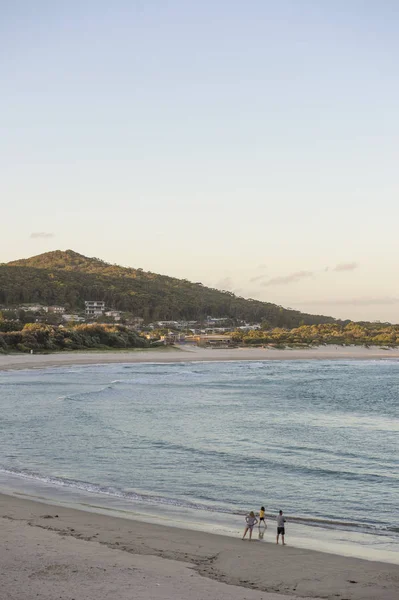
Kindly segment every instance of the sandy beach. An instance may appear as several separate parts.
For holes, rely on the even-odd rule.
[[[267,541],[243,541],[237,538],[122,518],[50,504],[32,501],[24,489],[12,495],[0,495],[1,539],[0,600],[62,599],[67,600],[105,600],[110,598],[144,600],[205,600],[295,600],[302,598],[341,600],[396,600],[399,596],[399,565],[325,553],[297,547],[285,546],[276,546],[274,534],[275,524],[270,522],[266,535]],[[254,360],[298,360],[399,359],[399,351],[374,348],[328,346],[309,350],[243,349],[209,349],[185,347],[176,349],[127,352],[81,352],[40,355],[0,355],[0,369],[4,370],[112,363]]]
[[[84,352],[67,352],[48,354],[18,354],[0,355],[0,370],[15,369],[22,369],[91,364],[124,363],[152,362],[165,363],[195,361],[200,361],[295,360],[366,360],[399,359],[399,349],[390,349],[375,347],[352,346],[348,347],[336,346],[325,346],[308,349],[239,348],[231,349],[219,349],[181,346],[168,349],[103,352],[90,351]]]
[[[44,504],[20,497],[0,495],[1,541],[0,598],[6,600],[30,600],[37,597],[44,600],[58,598],[69,600],[101,600],[116,597],[122,600],[192,599],[245,600],[294,600],[300,598],[350,600],[396,600],[399,592],[399,566],[344,557],[295,548],[278,546],[273,542],[275,530],[269,532],[270,543],[250,542],[202,532],[191,531]]]

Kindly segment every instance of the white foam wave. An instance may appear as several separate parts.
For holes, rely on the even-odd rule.
[[[151,505],[161,505],[178,507],[188,509],[241,516],[245,515],[245,511],[239,510],[234,511],[217,505],[209,505],[205,503],[187,501],[174,498],[123,490],[110,486],[104,486],[82,481],[38,474],[26,471],[14,469],[0,468],[0,472],[35,482],[58,487],[79,490],[98,495],[120,498],[126,501],[147,503]],[[395,526],[383,526],[375,524],[346,521],[339,521],[334,519],[310,518],[297,515],[290,515],[289,520],[291,522],[309,526],[331,529],[354,530],[383,535],[395,533],[399,533],[399,528]],[[275,521],[275,514],[266,513],[266,518]]]

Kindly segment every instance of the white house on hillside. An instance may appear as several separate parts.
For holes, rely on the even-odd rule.
[[[85,310],[86,316],[93,317],[100,316],[104,313],[105,309],[105,302],[101,301],[85,301]]]
[[[48,306],[47,308],[47,312],[50,313],[61,314],[65,313],[65,307],[61,306]]]

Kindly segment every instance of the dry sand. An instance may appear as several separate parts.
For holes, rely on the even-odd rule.
[[[200,532],[189,531],[44,504],[26,499],[0,495],[0,600],[56,600],[103,600],[113,598],[120,600],[206,600],[291,600],[302,598],[341,600],[397,600],[399,596],[399,566],[274,545],[273,540],[274,531],[268,531],[270,543],[251,542]]]
[[[399,359],[399,349],[386,349],[375,347],[370,348],[353,346],[348,347],[334,346],[325,346],[308,349],[287,349],[281,350],[269,348],[252,348],[218,349],[183,346],[175,348],[167,349],[106,352],[67,352],[48,354],[20,354],[0,355],[0,370],[37,368],[74,365],[120,363],[157,362],[162,363],[196,361],[267,360],[307,360],[311,359],[322,360],[341,360],[356,359],[360,360]]]

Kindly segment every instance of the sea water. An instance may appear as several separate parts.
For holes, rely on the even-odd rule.
[[[276,525],[272,519],[281,507],[287,518],[287,541],[301,546],[399,563],[399,362],[394,360],[364,361],[306,361],[215,362],[156,364],[119,364],[0,372],[0,482],[2,489],[71,504],[94,510],[111,510],[120,515],[238,536],[243,525],[243,513],[265,506],[269,529],[263,540],[272,541]]]

